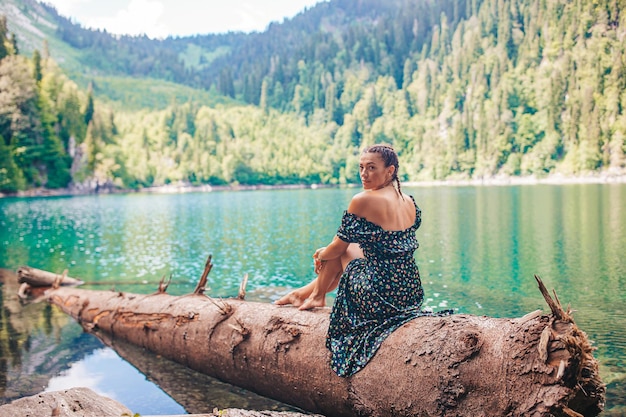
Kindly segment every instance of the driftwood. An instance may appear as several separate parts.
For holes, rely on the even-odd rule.
[[[74,286],[83,284],[83,281],[67,276],[67,269],[62,274],[58,274],[26,266],[22,266],[17,270],[18,281],[20,285],[18,292],[18,296],[22,299],[26,298],[32,293],[33,289],[47,287],[51,287],[55,288],[61,285]]]
[[[48,300],[79,321],[87,331],[128,342],[235,385],[311,412],[335,416],[596,416],[603,410],[605,390],[598,373],[598,365],[587,337],[573,322],[570,312],[563,310],[558,300],[551,298],[538,277],[541,291],[551,310],[551,315],[536,311],[523,317],[510,319],[458,314],[446,317],[420,317],[404,325],[388,337],[370,363],[351,378],[339,378],[329,368],[329,354],[324,346],[329,314],[328,307],[303,312],[294,308],[232,299],[215,299],[197,294],[176,297],[161,293],[145,295],[64,288],[57,288],[48,293]]]
[[[58,274],[26,266],[22,266],[17,270],[18,280],[19,283],[26,283],[32,287],[53,287],[61,285],[66,286],[81,285],[85,283],[81,280],[67,276],[67,269],[62,274]]]
[[[30,295],[31,295],[39,289],[47,287],[51,287],[55,288],[61,285],[68,285],[72,286],[81,285],[85,282],[80,280],[67,276],[67,269],[61,274],[57,274],[42,270],[26,266],[22,266],[17,270],[18,282],[20,285],[18,292],[19,299],[25,299]],[[40,301],[38,297],[36,301]]]
[[[43,393],[13,401],[12,403],[0,406],[0,417],[33,416],[85,417],[106,417],[123,416],[130,417],[134,415],[127,407],[112,399],[100,395],[88,388],[73,388],[67,390]],[[237,409],[217,409],[213,412],[208,414],[200,414],[173,416],[167,417],[307,417],[302,413],[269,411],[260,412]]]
[[[0,406],[0,417],[31,416],[87,417],[106,416],[132,416],[131,412],[128,408],[116,401],[106,397],[100,396],[90,389],[86,388],[76,388],[68,390],[49,392],[19,399],[12,402],[12,403]]]

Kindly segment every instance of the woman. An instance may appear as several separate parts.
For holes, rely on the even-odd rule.
[[[421,222],[421,213],[413,198],[401,191],[398,175],[398,157],[392,147],[385,145],[375,145],[364,149],[360,159],[360,175],[364,190],[352,198],[336,235],[328,246],[317,249],[313,255],[317,278],[305,286],[296,290],[276,301],[278,305],[291,304],[303,310],[324,306],[326,294],[338,287],[336,300],[331,313],[326,345],[332,352],[331,367],[340,376],[349,376],[362,369],[373,356],[388,335],[403,324],[418,316],[433,314],[420,311],[423,298],[423,291],[418,270],[413,255],[418,246],[415,233]],[[446,311],[438,314],[450,314]]]

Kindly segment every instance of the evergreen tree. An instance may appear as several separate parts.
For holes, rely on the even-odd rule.
[[[36,82],[40,84],[42,77],[42,70],[41,55],[39,51],[35,50],[33,53],[33,59],[32,57],[33,65],[33,76]]]
[[[87,102],[84,113],[84,121],[85,125],[90,125],[88,124],[92,121],[94,114],[94,108],[93,89],[93,85],[94,84],[90,83],[88,88],[87,97]]]
[[[0,14],[0,60],[9,55],[8,45],[9,41],[7,37],[8,33],[7,21],[6,16]]]
[[[15,163],[11,148],[6,144],[4,138],[0,137],[0,192],[9,193],[13,193],[17,191],[25,189],[25,182],[21,172]]]
[[[19,50],[18,45],[17,38],[14,32],[11,35],[10,42],[12,46],[13,52],[13,54],[19,55]]]

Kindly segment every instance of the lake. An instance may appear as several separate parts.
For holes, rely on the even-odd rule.
[[[55,308],[44,303],[24,304],[18,300],[14,272],[21,264],[69,275],[86,281],[84,288],[153,293],[162,277],[173,277],[167,293],[178,295],[192,292],[202,273],[207,256],[212,254],[214,266],[209,276],[207,294],[216,297],[236,296],[243,275],[249,274],[246,300],[270,302],[313,278],[313,250],[329,242],[352,195],[360,189],[323,188],[175,194],[138,194],[0,199],[0,263],[2,284],[0,322],[0,404],[43,391],[85,386],[120,401],[137,414],[177,414],[210,412],[216,407],[289,410],[287,406],[215,380],[127,345],[114,351]],[[418,236],[421,245],[416,254],[426,295],[425,307],[436,309],[453,308],[456,312],[501,317],[518,317],[537,309],[548,310],[532,275],[539,274],[548,288],[555,290],[564,306],[571,304],[576,322],[594,343],[603,381],[607,384],[607,405],[603,416],[626,415],[626,184],[514,185],[510,186],[437,186],[402,188],[414,196],[423,213]]]

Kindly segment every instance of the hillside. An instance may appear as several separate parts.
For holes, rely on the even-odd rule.
[[[10,45],[9,33],[16,33],[19,56],[30,57],[28,48],[46,35],[51,60],[46,60],[40,92],[32,100],[48,99],[51,126],[62,146],[58,151],[72,157],[70,182],[136,187],[173,183],[218,184],[344,183],[357,181],[355,171],[358,149],[370,142],[391,142],[400,154],[404,180],[491,178],[497,176],[623,174],[625,167],[626,115],[626,57],[625,53],[623,1],[457,0],[338,0],[322,3],[260,33],[235,33],[155,40],[142,37],[113,37],[104,32],[87,30],[31,0],[10,0],[5,44]],[[77,86],[76,99],[85,113],[91,96],[96,99],[95,113],[73,127],[66,124],[56,85],[64,72]],[[0,131],[18,169],[24,162],[14,154],[17,149],[29,150],[32,145],[18,146],[21,131],[7,126]],[[46,167],[25,176],[24,186],[46,185]],[[82,149],[82,163],[72,154],[72,143]],[[25,65],[37,65],[34,55]],[[5,68],[5,78],[15,73]]]
[[[0,6],[0,14],[7,17],[9,31],[15,34],[19,44],[20,53],[25,56],[32,56],[33,51],[38,50],[51,57],[81,88],[86,89],[91,84],[98,99],[118,109],[128,110],[165,108],[173,103],[184,103],[191,100],[210,105],[233,102],[230,98],[185,84],[178,83],[173,79],[128,71],[118,71],[105,64],[107,60],[118,62],[121,57],[119,45],[125,42],[136,43],[142,39],[152,46],[149,52],[159,56],[155,48],[165,49],[161,41],[127,37],[122,39],[117,39],[110,35],[97,31],[88,30],[58,14],[54,8],[33,0],[5,0]],[[77,41],[78,36],[87,37],[97,35],[102,36],[110,41],[108,54],[102,54],[103,48],[97,44],[92,44],[93,48],[86,48]],[[192,61],[197,58],[194,48],[190,44],[188,52],[181,54],[181,59]],[[69,33],[74,33],[71,43]],[[109,54],[117,53],[116,57]],[[89,57],[96,57],[95,61]]]
[[[83,87],[93,80],[98,95],[115,97],[119,94],[98,86],[98,79],[105,77],[127,77],[163,80],[207,91],[214,87],[222,95],[241,99],[250,104],[259,104],[264,80],[273,96],[275,107],[285,110],[289,108],[302,72],[302,63],[319,63],[320,69],[330,73],[369,64],[374,72],[371,76],[392,75],[401,87],[405,60],[411,56],[420,53],[424,43],[429,41],[433,27],[444,13],[450,25],[456,25],[465,15],[465,6],[455,0],[444,0],[437,2],[395,0],[383,2],[378,0],[339,0],[321,3],[280,24],[273,23],[262,33],[243,33],[211,34],[155,40],[140,36],[114,36],[104,31],[87,29],[65,17],[59,15],[53,7],[31,0],[9,0],[0,9],[9,19],[9,29],[14,29],[26,55],[44,47],[44,38],[51,57]],[[318,81],[319,86],[311,86],[315,95],[322,86]],[[337,60],[337,53],[341,51],[346,55]],[[283,91],[280,95],[275,94],[277,88]]]

